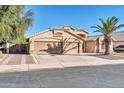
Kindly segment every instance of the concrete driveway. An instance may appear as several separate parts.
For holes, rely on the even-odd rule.
[[[51,66],[54,65],[58,66],[56,65],[60,66],[65,67],[82,66],[92,66],[103,65],[118,64],[124,64],[124,59],[116,60],[111,60],[103,58],[98,57],[96,56],[82,55],[35,55],[35,57],[39,64],[46,65],[47,67],[47,65]]]

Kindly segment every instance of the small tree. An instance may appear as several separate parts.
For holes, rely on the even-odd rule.
[[[30,26],[32,26],[33,20],[33,12],[29,10],[27,11],[26,12],[25,6],[13,5],[1,5],[0,8],[0,40],[4,41],[6,44],[6,42],[10,42],[16,44],[22,44],[26,43],[26,39],[24,35],[26,31],[27,31]]]

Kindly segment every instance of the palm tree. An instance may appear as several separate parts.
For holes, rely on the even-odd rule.
[[[105,49],[105,55],[107,55],[111,53],[110,50],[110,46],[112,41],[113,43],[112,37],[112,33],[118,29],[122,27],[124,27],[124,24],[118,24],[119,20],[119,19],[114,16],[110,18],[107,18],[107,20],[105,20],[101,18],[98,20],[100,21],[102,25],[97,25],[91,26],[91,28],[95,28],[96,29],[95,32],[99,32],[103,34],[104,35]]]

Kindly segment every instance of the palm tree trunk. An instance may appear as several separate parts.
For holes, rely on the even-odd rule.
[[[103,54],[108,55],[109,55],[109,45],[107,41],[105,41],[105,53]]]
[[[111,46],[111,37],[105,37],[104,42],[105,40],[105,53],[103,54],[107,55],[111,54],[111,48],[110,50]]]

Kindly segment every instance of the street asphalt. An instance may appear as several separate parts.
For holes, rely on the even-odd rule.
[[[42,70],[38,70],[27,72],[2,73],[0,73],[0,87],[13,88],[115,88],[124,88],[124,64],[118,64],[114,65],[98,66],[93,66],[87,67],[89,66],[81,67],[77,67],[60,69]]]

